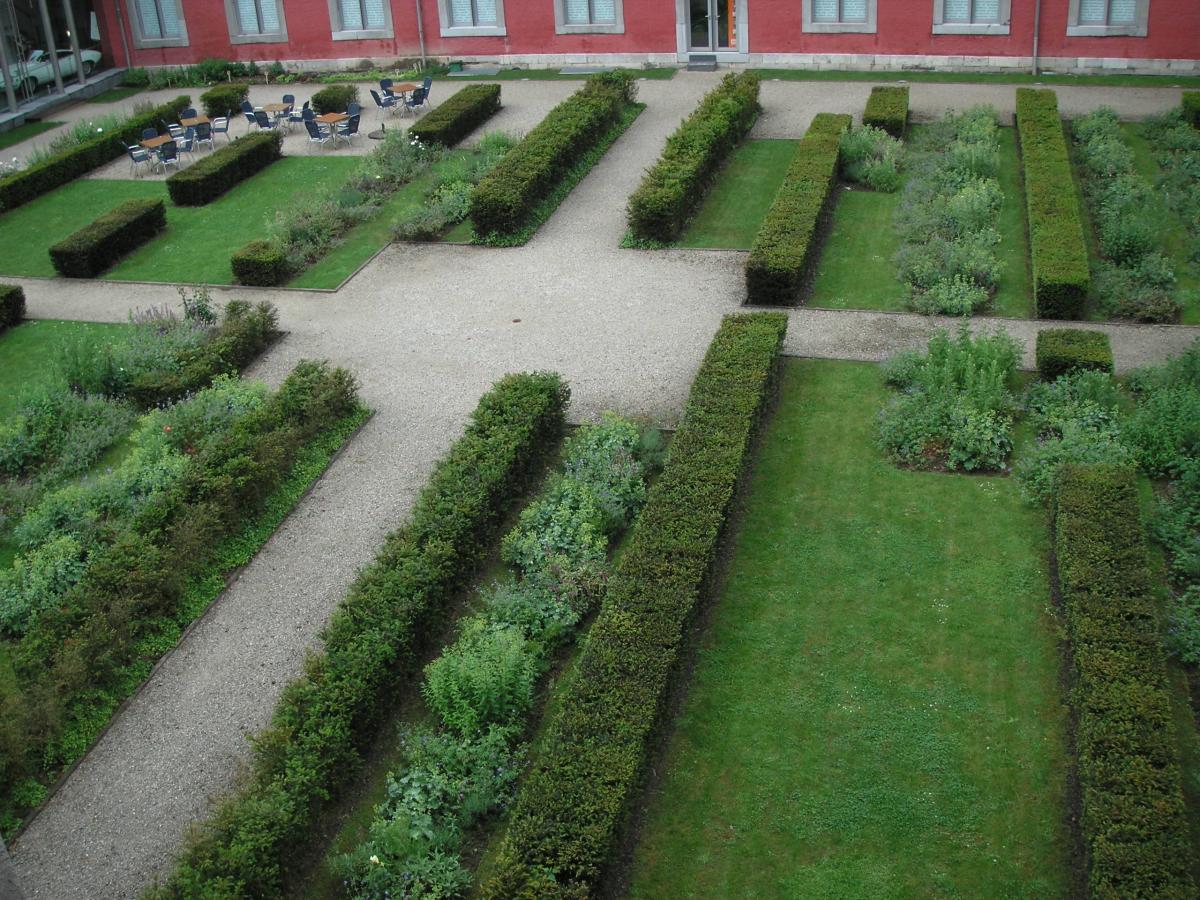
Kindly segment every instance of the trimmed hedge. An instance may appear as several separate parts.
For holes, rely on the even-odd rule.
[[[389,537],[375,562],[365,569],[343,599],[323,635],[324,650],[307,664],[306,673],[283,692],[270,727],[256,740],[253,769],[243,789],[227,799],[184,851],[173,878],[150,895],[161,897],[195,896],[219,885],[222,896],[278,896],[285,876],[306,851],[310,828],[329,796],[352,777],[360,760],[359,749],[374,729],[401,679],[417,672],[424,644],[439,634],[441,615],[489,551],[507,513],[540,471],[541,464],[559,445],[569,391],[557,374],[509,374],[482,398],[465,431],[435,471],[414,506],[411,522]]]
[[[173,203],[180,206],[201,206],[213,201],[238,184],[281,158],[282,133],[273,130],[254,133],[240,138],[208,155],[170,176],[165,182]]]
[[[166,227],[165,201],[148,199],[129,199],[49,248],[49,254],[56,271],[64,277],[89,278],[104,272],[126,254],[152,239]]]
[[[1082,797],[1081,826],[1085,844],[1090,892],[1093,897],[1140,897],[1193,898],[1198,894],[1189,872],[1190,846],[1154,582],[1134,471],[1106,466],[1065,469],[1056,501],[1054,524],[1059,583],[1065,608],[1075,682],[1071,697],[1078,715],[1075,744]]]
[[[497,84],[471,84],[461,89],[408,128],[409,135],[426,143],[438,144],[448,147],[453,146],[494,115],[501,108],[501,86]]]
[[[14,327],[22,322],[25,314],[26,305],[23,288],[17,285],[0,285],[0,333],[10,327]]]
[[[545,740],[517,795],[493,878],[482,886],[481,897],[591,897],[597,886],[642,783],[676,663],[705,584],[715,565],[723,530],[750,452],[756,424],[769,396],[787,321],[781,312],[726,316],[699,370],[664,469],[654,486],[609,584],[606,595],[566,691],[549,722]]]
[[[344,113],[351,102],[358,102],[358,87],[353,84],[335,84],[324,88],[316,92],[311,99],[311,105],[317,115],[329,113]]]
[[[879,127],[897,139],[902,139],[906,130],[909,112],[909,88],[905,86],[877,86],[872,89],[865,107],[862,125]]]
[[[1200,92],[1194,91],[1185,91],[1182,95],[1181,107],[1184,119],[1190,123],[1193,127],[1200,128]]]
[[[1089,265],[1079,201],[1075,187],[1055,91],[1017,88],[1016,115],[1026,189],[1034,286],[1035,309],[1038,318],[1077,319],[1082,317],[1090,283]]]
[[[1048,329],[1037,332],[1036,349],[1036,361],[1037,369],[1042,378],[1052,381],[1060,376],[1076,369],[1095,370],[1111,374],[1115,370],[1109,336],[1102,332],[1073,329]]]
[[[129,118],[122,128],[96,137],[42,162],[34,164],[14,174],[0,180],[0,212],[14,209],[115,159],[126,153],[125,144],[136,145],[140,141],[142,130],[149,127],[160,128],[162,120],[177,121],[180,111],[190,105],[190,96],[180,96],[170,102]]]
[[[590,77],[582,88],[557,106],[523,139],[506,154],[504,158],[471,192],[469,216],[478,235],[516,233],[527,222],[539,202],[551,193],[563,175],[615,125],[627,104],[632,102],[635,89],[632,73],[618,71]]]
[[[290,278],[291,270],[284,252],[276,243],[268,239],[255,239],[236,251],[231,258],[231,268],[236,279],[240,284],[258,286],[275,286],[284,284]]]
[[[228,83],[216,85],[200,95],[200,101],[205,115],[211,119],[224,116],[228,113],[240,111],[241,103],[249,98],[249,85],[240,83]]]
[[[714,175],[753,124],[761,108],[758,101],[760,77],[749,70],[740,74],[727,74],[668,139],[661,157],[647,172],[629,200],[627,214],[630,229],[634,239],[669,243],[678,239],[687,220],[698,206]]]
[[[838,175],[840,138],[850,125],[851,116],[820,113],[813,120],[803,139],[799,143],[782,185],[755,238],[746,265],[746,283],[749,303],[768,305],[798,305],[800,292],[809,269],[815,264],[821,221],[833,197]]]

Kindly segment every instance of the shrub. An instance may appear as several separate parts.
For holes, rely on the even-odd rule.
[[[1038,371],[1042,378],[1052,381],[1062,375],[1077,369],[1113,372],[1113,356],[1108,335],[1102,332],[1077,329],[1045,329],[1038,331],[1036,343],[1036,363]]]
[[[843,134],[839,146],[840,167],[843,177],[850,181],[865,184],[875,191],[894,192],[900,187],[901,181],[900,171],[903,163],[904,145],[881,129],[870,126],[849,129]]]
[[[358,87],[353,84],[334,84],[315,92],[311,99],[311,106],[317,114],[336,113],[341,113],[346,111],[350,103],[358,101]]]
[[[282,134],[277,131],[255,133],[241,137],[170,176],[167,180],[167,187],[172,200],[179,206],[201,206],[213,201],[238,184],[281,158]]]
[[[234,276],[238,283],[256,286],[274,286],[284,284],[292,275],[285,253],[277,243],[269,239],[255,239],[236,251],[231,258],[231,266]]]
[[[850,116],[821,113],[815,117],[803,139],[799,143],[779,191],[755,239],[746,264],[746,281],[749,303],[767,305],[796,305],[807,274],[816,261],[822,219],[830,203],[836,183],[840,137],[850,124]]]
[[[872,88],[863,114],[863,125],[880,128],[897,139],[903,138],[907,125],[909,110],[909,90],[907,86],[877,86]]]
[[[1089,288],[1088,258],[1078,199],[1075,191],[1072,170],[1054,91],[1017,88],[1016,115],[1026,189],[1036,312],[1039,318],[1081,319]]]
[[[181,96],[169,102],[128,118],[118,127],[104,132],[64,152],[47,159],[31,164],[17,174],[0,179],[0,210],[11,210],[121,156],[126,152],[125,145],[139,143],[143,129],[149,127],[159,128],[162,120],[176,121],[180,111],[190,105],[190,97]]]
[[[408,132],[410,136],[427,143],[434,143],[449,147],[453,146],[485,122],[499,110],[501,105],[501,86],[497,84],[471,84],[464,87],[409,127]]]
[[[1194,91],[1186,91],[1182,93],[1181,102],[1181,107],[1184,119],[1195,128],[1200,128],[1200,92]]]
[[[1092,897],[1189,897],[1197,894],[1189,872],[1189,844],[1173,718],[1151,568],[1133,470],[1096,465],[1069,469],[1062,475],[1055,507],[1055,550],[1076,685],[1071,695],[1078,717],[1075,746],[1082,797],[1081,826],[1086,849],[1088,883]]]
[[[748,71],[740,74],[729,74],[705,96],[697,107],[668,139],[662,154],[654,166],[649,169],[628,201],[627,215],[632,236],[638,240],[668,243],[678,238],[686,221],[699,203],[718,169],[752,125],[760,110],[758,99],[760,78],[755,72]]]
[[[163,200],[131,199],[124,202],[49,248],[49,254],[56,271],[64,277],[90,278],[104,272],[123,256],[139,246],[151,240],[166,227],[165,206]]]
[[[609,132],[633,97],[635,86],[630,73],[615,72],[589,78],[580,90],[554,108],[475,188],[471,196],[470,215],[477,235],[508,235],[519,231],[533,213],[538,203],[551,193],[564,174]]]
[[[787,319],[779,313],[726,316],[700,367],[663,471],[653,487],[617,567],[575,670],[576,674],[549,719],[541,752],[521,784],[492,878],[480,887],[482,897],[582,897],[593,893],[641,783],[678,654],[705,583],[718,554],[721,537],[749,453],[757,419],[768,398]]]
[[[22,286],[0,284],[0,334],[6,329],[20,324],[24,318],[26,307],[25,299]]]
[[[1137,370],[1129,376],[1128,383],[1135,396],[1135,408],[1125,421],[1126,438],[1137,455],[1139,465],[1152,477],[1179,477],[1181,468],[1186,468],[1189,460],[1200,459],[1200,342],[1193,342],[1192,346],[1181,355],[1161,365]]]
[[[324,649],[283,693],[269,728],[256,740],[253,770],[240,791],[227,799],[184,851],[173,878],[155,893],[163,897],[187,896],[197,884],[229,884],[248,895],[271,896],[279,892],[287,855],[302,852],[306,831],[328,797],[351,776],[363,741],[400,678],[413,674],[427,639],[435,633],[444,607],[476,569],[504,517],[561,434],[568,391],[558,376],[550,374],[508,375],[481,399],[463,435],[436,468],[414,506],[410,523],[389,537],[374,563],[364,570],[338,607],[323,635]]]
[[[249,100],[249,85],[242,83],[225,83],[218,84],[201,94],[200,101],[205,115],[210,118],[217,118],[239,110],[243,101]]]

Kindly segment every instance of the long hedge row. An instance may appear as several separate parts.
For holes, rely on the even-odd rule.
[[[758,99],[760,78],[752,70],[738,74],[729,74],[705,96],[697,107],[668,139],[660,159],[645,174],[639,186],[629,198],[627,213],[630,230],[635,239],[668,243],[678,239],[687,220],[697,207],[716,172],[753,124],[760,110]]]
[[[87,225],[52,245],[48,251],[55,270],[64,277],[91,278],[107,270],[123,256],[151,240],[166,227],[165,203],[161,200],[145,198],[125,200]]]
[[[18,326],[25,317],[26,304],[22,286],[16,285],[0,284],[0,334],[8,328]]]
[[[816,261],[822,219],[833,196],[837,180],[840,138],[850,125],[851,116],[820,113],[813,120],[803,139],[799,143],[782,185],[754,241],[746,265],[746,283],[749,303],[767,305],[796,305],[807,274]]]
[[[1034,286],[1035,313],[1039,318],[1078,319],[1082,317],[1090,283],[1088,256],[1079,201],[1055,92],[1047,89],[1017,88],[1016,116],[1026,190]]]
[[[411,522],[389,537],[375,562],[362,573],[339,606],[324,634],[324,650],[283,693],[270,727],[258,740],[251,774],[243,789],[225,801],[183,854],[174,876],[155,894],[160,897],[227,896],[268,897],[279,895],[286,873],[324,802],[350,775],[359,761],[359,748],[400,679],[415,672],[422,647],[433,634],[450,598],[464,585],[490,547],[505,516],[559,442],[569,390],[556,374],[508,375],[481,399],[463,435],[436,469],[414,506]]]
[[[650,493],[585,644],[575,675],[550,722],[545,742],[517,797],[494,875],[481,889],[482,897],[583,897],[592,894],[640,788],[673,671],[702,590],[712,570],[738,483],[746,464],[756,424],[768,398],[787,320],[781,312],[726,316],[699,370],[662,474]]]
[[[1065,607],[1076,684],[1071,696],[1078,715],[1076,750],[1082,796],[1081,824],[1088,860],[1088,883],[1093,897],[1139,897],[1192,898],[1198,894],[1189,872],[1190,845],[1181,785],[1181,776],[1152,571],[1134,471],[1107,466],[1069,468],[1061,478],[1054,524],[1059,583]]]
[[[205,571],[223,538],[233,534],[262,507],[307,442],[354,411],[358,403],[353,377],[319,363],[301,362],[264,406],[243,416],[222,441],[208,445],[189,458],[181,477],[169,488],[152,496],[91,555],[82,577],[53,608],[45,609],[10,652],[14,681],[7,685],[0,711],[0,805],[7,823],[15,822],[29,804],[30,782],[47,782],[84,752],[98,730],[156,656],[186,601],[187,579]]]
[[[408,128],[409,135],[424,142],[450,147],[456,144],[494,115],[501,108],[501,86],[497,84],[471,84],[461,89]]]
[[[246,135],[204,157],[169,177],[165,183],[171,198],[178,206],[200,206],[214,201],[235,186],[281,158],[282,134],[276,130]]]
[[[590,77],[580,90],[558,105],[506,155],[502,162],[473,189],[470,200],[470,217],[477,235],[516,233],[527,222],[539,202],[552,192],[565,173],[615,125],[624,109],[634,98],[635,86],[632,73],[618,71]]]
[[[112,132],[104,133],[44,161],[37,163],[0,180],[0,212],[16,208],[117,158],[126,152],[125,145],[135,145],[140,141],[143,128],[160,128],[162,121],[176,121],[181,111],[191,104],[189,96],[180,96],[171,101],[131,117],[118,129]]]

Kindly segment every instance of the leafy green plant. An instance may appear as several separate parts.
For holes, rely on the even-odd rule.
[[[342,113],[346,111],[350,103],[359,101],[358,88],[356,84],[339,84],[326,87],[314,93],[311,99],[311,105],[316,114],[337,113]]]
[[[904,158],[904,145],[882,128],[864,126],[849,130],[843,134],[839,146],[842,175],[848,180],[865,184],[874,190],[889,193],[898,190],[902,181],[901,174]]]
[[[514,628],[492,629],[481,619],[467,619],[460,638],[426,668],[424,694],[427,702],[445,726],[466,737],[478,734],[489,725],[512,726],[527,712],[532,702],[534,681],[538,673],[534,655],[520,631]]]
[[[242,102],[248,100],[249,94],[249,85],[242,83],[226,83],[216,85],[200,95],[200,101],[205,115],[210,118],[222,117],[238,111],[241,107]]]

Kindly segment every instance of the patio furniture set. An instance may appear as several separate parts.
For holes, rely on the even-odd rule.
[[[409,83],[395,84],[392,79],[381,79],[379,92],[372,88],[370,92],[375,103],[381,112],[385,112],[415,115],[418,111],[428,108],[433,77],[426,76],[420,85]]]
[[[225,134],[228,141],[229,116],[210,120],[207,116],[199,115],[195,108],[186,108],[182,112],[178,123],[171,124],[163,122],[163,134],[154,128],[143,129],[140,145],[126,145],[132,173],[136,176],[146,167],[155,172],[164,171],[169,165],[179,168],[181,155],[194,153],[199,146],[207,144],[211,150],[215,148],[214,139],[216,134]]]

